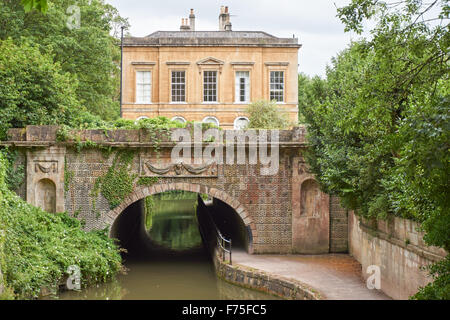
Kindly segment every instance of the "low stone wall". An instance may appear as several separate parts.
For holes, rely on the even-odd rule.
[[[215,255],[214,262],[217,275],[224,280],[231,283],[242,287],[249,288],[275,295],[285,299],[294,300],[321,300],[321,295],[317,291],[296,280],[292,280],[269,274],[262,271],[239,265],[231,265],[224,262]]]
[[[445,257],[446,251],[440,248],[426,246],[423,240],[423,234],[418,230],[419,224],[413,221],[396,217],[389,220],[370,221],[360,218],[350,211],[349,216],[349,250],[351,255],[362,264],[362,275],[366,280],[373,273],[366,273],[367,267],[373,265],[379,266],[381,274],[381,290],[394,299],[407,299],[418,291],[419,287],[424,286],[432,280],[427,271],[422,268]]]

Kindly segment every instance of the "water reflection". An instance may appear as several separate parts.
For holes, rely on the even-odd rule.
[[[88,288],[79,292],[73,291],[62,292],[57,299],[66,300],[187,300],[233,300],[237,299],[241,300],[267,300],[278,299],[280,298],[260,292],[236,286],[216,278],[213,270],[205,268],[205,264],[189,263],[185,263],[181,266],[177,266],[172,263],[156,263],[150,266],[145,264],[132,264],[127,266],[131,269],[128,274],[119,276],[116,281]]]
[[[145,200],[145,225],[151,239],[158,244],[174,250],[183,250],[202,246],[202,240],[198,230],[198,226],[196,218],[196,211],[197,195],[194,193],[184,193],[162,194],[150,197]]]

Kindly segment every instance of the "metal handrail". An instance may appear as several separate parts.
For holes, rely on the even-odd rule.
[[[230,264],[231,266],[232,262],[232,241],[230,238],[229,240],[224,237],[220,232],[212,220],[214,226],[216,230],[217,236],[217,241],[218,245],[222,251],[222,261],[225,261],[226,252],[227,253],[229,254]],[[228,243],[229,245],[229,249],[226,248],[226,244]]]
[[[226,256],[228,253],[230,261],[230,266],[232,263],[232,241],[231,239],[227,239],[222,235],[211,216],[207,207],[205,206],[206,210],[205,214],[207,215],[209,222],[216,234],[217,248],[221,251],[220,254],[222,258],[222,262],[226,260]],[[202,200],[201,197],[199,200],[203,201]]]

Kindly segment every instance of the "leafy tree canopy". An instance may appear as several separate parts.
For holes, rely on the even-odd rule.
[[[48,5],[47,0],[21,0],[22,3],[26,12],[28,12],[34,9],[35,9],[44,13],[47,12],[48,8]]]
[[[47,6],[43,3],[47,1],[25,0],[21,2],[17,0],[5,0],[0,3],[0,39],[4,40],[10,37],[18,44],[25,40],[37,43],[42,53],[52,53],[55,62],[59,63],[63,71],[72,74],[79,84],[76,88],[76,95],[80,104],[84,106],[91,112],[107,120],[116,119],[119,114],[120,49],[118,37],[121,25],[128,26],[128,21],[122,18],[114,7],[101,0],[80,0],[75,2],[71,0],[49,0]],[[69,8],[75,4],[80,10],[80,19],[77,25],[77,12]],[[32,8],[40,9],[47,14],[43,14]],[[47,11],[41,9],[49,7]]]
[[[95,117],[89,115],[83,107],[79,105],[76,93],[78,82],[74,76],[61,70],[61,65],[54,63],[52,54],[42,54],[36,45],[25,40],[18,46],[10,39],[0,42],[0,139],[5,139],[8,128],[15,127],[22,127],[33,124],[67,124],[75,126]]]
[[[362,32],[368,19],[375,21],[376,26],[370,30],[370,37],[355,42],[334,58],[327,70],[327,79],[322,82],[317,79],[301,79],[305,87],[300,105],[300,111],[308,124],[311,147],[308,159],[312,170],[317,176],[324,190],[339,195],[345,206],[366,217],[383,218],[394,215],[415,219],[421,223],[427,243],[450,250],[450,229],[449,166],[450,158],[449,57],[448,50],[450,43],[448,19],[449,7],[447,0],[426,2],[418,0],[387,2],[372,0],[353,0],[349,5],[338,10],[338,14],[348,30]],[[449,258],[432,270],[436,281],[425,289],[416,298],[441,298],[449,296],[450,286],[448,271]]]

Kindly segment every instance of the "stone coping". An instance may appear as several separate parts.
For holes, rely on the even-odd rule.
[[[217,276],[222,279],[230,283],[243,287],[248,288],[278,296],[287,300],[323,300],[325,299],[324,295],[307,285],[297,280],[289,279],[276,275],[267,273],[260,270],[237,264],[230,265],[219,258],[216,251],[214,255],[214,264]]]
[[[57,138],[58,126],[28,126],[25,128],[8,130],[8,140],[0,142],[0,145],[31,146],[43,147],[58,144],[65,144],[69,145],[81,142],[93,142],[97,144],[108,146],[143,147],[149,147],[154,146],[156,142],[160,147],[173,147],[175,144],[171,139],[170,131],[177,130],[173,129],[166,133],[162,132],[154,134],[145,129],[135,130],[126,130],[122,129],[112,130],[95,129],[91,130],[72,130],[70,135],[76,137],[76,140],[60,141]],[[306,145],[306,127],[297,127],[291,130],[279,130],[279,141],[275,143],[284,146],[291,146],[296,147]],[[243,131],[237,130],[227,130],[222,132],[225,140],[228,134],[233,134],[237,135]],[[258,130],[249,130],[245,133],[251,133],[258,136]],[[271,143],[271,133],[267,132],[267,143]],[[247,141],[241,143],[236,141],[240,145],[253,145]],[[204,141],[202,144],[207,145],[215,144],[214,143]],[[191,131],[191,138],[193,135],[193,128],[185,128]],[[215,145],[223,145],[223,143],[216,143]]]
[[[355,215],[355,218],[359,221],[359,225],[362,231],[368,234],[388,242],[403,249],[414,253],[433,262],[441,261],[445,257],[447,253],[441,248],[426,246],[422,241],[423,234],[414,230],[406,232],[400,238],[398,232],[398,224],[404,222],[413,225],[412,229],[418,227],[418,223],[409,220],[396,217],[390,221],[373,221],[365,219]],[[421,240],[415,240],[415,243],[410,243],[411,239],[410,239],[413,234]]]

